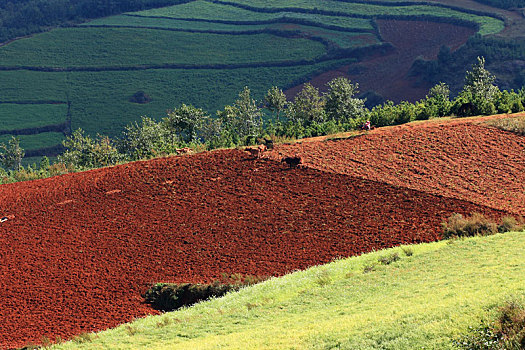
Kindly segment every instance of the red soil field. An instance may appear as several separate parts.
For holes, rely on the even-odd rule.
[[[506,213],[469,202],[347,175],[308,168],[289,169],[282,164],[268,159],[255,160],[241,150],[224,150],[187,156],[166,158],[21,183],[0,186],[0,216],[15,215],[0,225],[0,280],[3,290],[0,301],[0,348],[19,347],[31,342],[40,342],[44,336],[53,340],[57,335],[64,339],[85,332],[104,329],[156,312],[142,302],[141,294],[154,282],[208,282],[219,278],[222,273],[277,275],[376,249],[407,243],[434,241],[440,237],[440,223],[454,212],[467,214],[476,211],[498,218]],[[365,147],[377,136],[372,135],[355,140],[325,143],[336,151],[357,140]],[[377,139],[377,149],[387,144],[386,137]],[[320,158],[314,153],[308,160],[317,160],[312,165],[319,166]],[[421,141],[415,136],[414,147]],[[329,155],[324,164],[333,162]]]
[[[348,175],[370,180],[383,182],[399,187],[405,187],[429,193],[467,201],[520,215],[525,216],[525,138],[516,134],[500,130],[484,123],[489,119],[508,117],[502,116],[413,123],[392,127],[375,129],[365,135],[338,141],[314,141],[281,146],[266,156],[275,159],[279,159],[284,156],[301,156],[308,167],[324,171]]]
[[[359,83],[361,92],[372,90],[386,98],[397,102],[404,100],[413,102],[425,97],[431,85],[425,85],[417,84],[415,79],[407,76],[414,61],[420,56],[426,59],[436,59],[441,46],[445,45],[450,47],[454,50],[465,43],[470,36],[474,35],[475,30],[470,28],[451,24],[419,21],[383,20],[377,20],[381,35],[384,41],[390,43],[395,47],[395,51],[385,56],[372,57],[356,64],[363,73],[355,74],[349,74],[350,65],[323,73],[311,79],[310,83],[320,89],[325,91],[325,84],[336,77],[343,76]],[[302,89],[303,84],[286,90],[286,95],[290,98],[294,96]]]

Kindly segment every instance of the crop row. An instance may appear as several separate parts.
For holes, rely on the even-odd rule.
[[[369,19],[363,18],[355,18],[347,16],[331,16],[319,14],[304,13],[293,11],[287,11],[265,12],[251,10],[220,3],[215,3],[202,0],[198,0],[189,3],[158,9],[144,11],[133,13],[133,15],[148,17],[158,17],[166,19],[171,18],[175,19],[204,20],[241,23],[246,22],[256,22],[278,20],[303,20],[317,23],[323,25],[337,26],[342,28],[346,28],[370,30],[373,28]],[[104,19],[95,21],[104,21]]]
[[[61,144],[62,140],[64,140],[64,134],[57,132],[48,132],[31,135],[18,135],[17,137],[19,138],[21,147],[25,149],[27,154],[27,150],[37,150],[39,149],[53,147]],[[0,135],[0,143],[6,143],[11,137],[11,135]]]
[[[178,64],[225,64],[259,62],[273,62],[303,59],[308,60],[316,58],[325,53],[325,49],[322,43],[302,38],[293,39],[266,34],[244,35],[231,35],[203,34],[127,28],[76,28],[59,29],[13,43],[0,49],[0,60],[3,66],[76,67],[116,66]]]
[[[118,18],[112,18],[102,21],[92,22],[83,26],[111,28],[135,28],[159,30],[174,31],[186,31],[194,33],[232,34],[239,33],[243,34],[252,33],[272,33],[284,35],[305,35],[311,38],[319,38],[322,42],[331,44],[343,49],[348,49],[370,45],[379,44],[379,40],[376,34],[364,32],[350,32],[300,24],[280,23],[275,23],[244,25],[239,25],[209,22],[203,22],[180,20],[170,20],[148,17],[137,17],[121,16]]]
[[[278,0],[274,1],[270,4],[263,0],[244,0],[222,1],[216,0],[216,2],[251,10],[266,13],[289,11],[324,14],[324,15],[345,16],[360,18],[404,19],[408,18],[426,20],[448,19],[461,24],[472,23],[476,24],[479,28],[479,34],[484,35],[497,33],[504,28],[504,24],[503,20],[488,15],[475,14],[467,10],[462,11],[448,7],[428,5],[416,5],[408,4],[400,6],[388,6],[375,4],[361,3],[349,3],[347,2],[324,0],[321,8],[316,0]]]

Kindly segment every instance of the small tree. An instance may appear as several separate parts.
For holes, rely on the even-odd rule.
[[[260,109],[257,105],[255,100],[251,98],[251,93],[250,88],[246,87],[239,93],[239,97],[236,101],[234,105],[237,116],[238,122],[238,127],[241,135],[246,136],[255,136],[261,132],[262,122],[262,113]]]
[[[322,96],[320,96],[318,89],[313,86],[309,83],[306,83],[301,91],[295,96],[293,103],[289,105],[288,111],[288,115],[291,120],[295,122],[302,122],[308,124],[315,122],[319,123],[325,121],[325,109],[324,111],[325,102]]]
[[[448,85],[444,83],[440,82],[440,83],[431,88],[424,102],[427,107],[427,109],[432,111],[432,114],[437,114],[435,115],[429,115],[429,117],[443,117],[449,114],[452,106],[450,99],[450,89]]]
[[[327,85],[328,87],[328,91],[325,95],[326,102],[325,104],[325,108],[328,118],[338,121],[346,121],[350,119],[362,118],[366,113],[365,100],[359,99],[353,97],[358,93],[359,83],[352,84],[350,80],[343,77],[332,79]]]
[[[167,129],[163,123],[158,123],[147,117],[143,117],[140,124],[136,122],[129,125],[125,128],[123,139],[118,142],[118,148],[121,153],[126,154],[129,158],[134,160],[154,157],[159,155],[172,153],[176,149],[178,145],[177,141],[178,137]]]
[[[85,135],[83,129],[77,129],[62,142],[66,150],[63,154],[58,157],[59,162],[63,163],[69,166],[73,166],[80,169],[100,167],[116,164],[122,158],[108,136],[97,135],[97,139],[92,139],[89,135]]]
[[[168,112],[167,118],[164,118],[163,122],[166,128],[173,133],[179,136],[181,140],[188,143],[197,141],[198,137],[197,132],[202,126],[204,121],[208,116],[202,109],[189,105],[182,104],[181,107]]]
[[[2,165],[8,169],[13,169],[17,171],[21,170],[21,164],[22,160],[25,155],[25,151],[21,148],[19,142],[19,138],[14,136],[8,141],[7,145],[3,144],[0,144],[0,161]]]
[[[281,113],[285,108],[287,101],[286,96],[280,88],[273,86],[267,93],[265,97],[265,102],[266,108],[272,112],[276,114],[276,118],[278,121]]]
[[[484,57],[477,57],[478,62],[472,66],[472,70],[466,72],[464,90],[470,92],[474,99],[482,99],[487,101],[492,102],[499,92],[498,87],[494,85],[496,78],[492,73],[485,69],[485,61]]]
[[[251,99],[251,93],[249,88],[245,87],[239,94],[238,98],[235,102],[233,106],[225,106],[224,110],[217,112],[218,117],[221,119],[225,137],[230,139],[234,144],[238,144],[253,139],[262,132],[262,113],[255,100]]]

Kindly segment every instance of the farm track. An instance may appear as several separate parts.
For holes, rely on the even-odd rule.
[[[482,124],[489,118],[480,118],[472,120],[456,120],[441,122],[416,123],[374,130],[365,136],[335,142],[329,141],[305,142],[292,145],[284,145],[267,155],[272,159],[279,159],[284,156],[301,156],[308,167],[323,171],[344,174],[370,180],[384,182],[400,188],[409,188],[433,194],[459,199],[525,216],[525,138]]]
[[[467,202],[352,176],[308,168],[289,169],[271,159],[255,160],[240,150],[223,150],[182,157],[165,158],[34,181],[0,186],[0,215],[15,215],[0,225],[0,282],[5,287],[0,303],[0,348],[21,346],[29,342],[39,342],[43,336],[68,338],[79,333],[104,329],[156,312],[142,303],[141,295],[151,283],[162,281],[208,282],[220,277],[221,273],[277,275],[327,262],[335,257],[352,255],[400,244],[433,241],[439,238],[440,222],[454,212],[467,213],[477,211],[499,218],[504,212]],[[374,139],[379,149],[385,142],[372,134],[358,139],[366,145]],[[336,151],[338,142],[327,142]],[[331,164],[328,156],[323,163]]]

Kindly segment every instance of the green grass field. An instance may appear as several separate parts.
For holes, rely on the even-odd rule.
[[[0,104],[0,130],[11,130],[42,127],[48,125],[64,123],[66,121],[67,105],[63,104],[9,104]]]
[[[325,48],[321,43],[301,38],[290,39],[266,34],[246,35],[225,35],[201,33],[169,32],[160,30],[149,30],[130,28],[69,28],[54,30],[25,40],[17,41],[0,49],[0,62],[5,66],[66,67],[114,67],[144,65],[180,64],[191,65],[214,64],[233,64],[303,60],[310,60],[325,54]]]
[[[477,326],[480,320],[490,316],[496,306],[513,296],[521,298],[525,296],[523,252],[525,248],[525,233],[509,233],[491,236],[410,246],[413,256],[407,256],[400,247],[338,261],[270,280],[218,299],[200,303],[192,307],[158,316],[149,317],[94,335],[88,335],[53,349],[166,349],[336,349],[453,349],[452,340],[467,331],[469,326]],[[389,265],[378,265],[378,258],[397,252],[402,259]],[[365,266],[376,266],[371,272],[364,273]]]
[[[312,75],[315,71],[323,71],[334,65],[342,65],[353,60],[336,60],[317,64],[292,67],[249,68],[226,70],[152,70],[121,72],[77,72],[69,74],[73,88],[71,92],[72,126],[73,130],[80,127],[93,135],[99,133],[114,136],[119,135],[125,126],[132,121],[140,120],[140,116],[146,115],[153,118],[159,118],[166,115],[166,110],[180,106],[182,103],[191,104],[207,110],[213,114],[227,104],[232,104],[244,86],[249,86],[255,99],[262,99],[270,85],[285,86],[299,77]],[[153,100],[147,104],[137,104],[129,102],[129,97],[139,90],[145,91]]]
[[[270,5],[266,0],[233,0],[229,2],[253,7],[281,9],[292,8],[297,8],[309,10],[313,10],[319,8],[323,11],[330,11],[352,15],[364,16],[370,18],[377,16],[428,16],[450,18],[465,20],[477,23],[480,27],[479,34],[484,35],[497,33],[505,28],[502,20],[487,16],[480,16],[451,9],[433,6],[425,5],[387,6],[359,3],[348,3],[339,1],[327,0],[323,1],[323,6],[319,7],[319,2],[315,0],[278,0],[272,1]]]
[[[240,24],[245,21],[266,21],[280,19],[285,20],[289,18],[305,20],[326,25],[336,26],[345,28],[373,30],[370,19],[339,16],[329,16],[318,14],[312,14],[287,11],[272,13],[257,12],[235,7],[203,0],[198,0],[189,3],[158,9],[149,10],[133,13],[136,15],[150,17],[165,17],[181,19],[188,19],[192,20],[197,19],[215,21],[234,21]]]
[[[46,132],[33,135],[21,135],[15,136],[19,138],[21,147],[26,150],[32,150],[40,148],[56,146],[56,145],[61,144],[62,140],[64,140],[64,134],[57,132]],[[9,139],[11,139],[12,135],[0,135],[0,143],[7,143]]]

